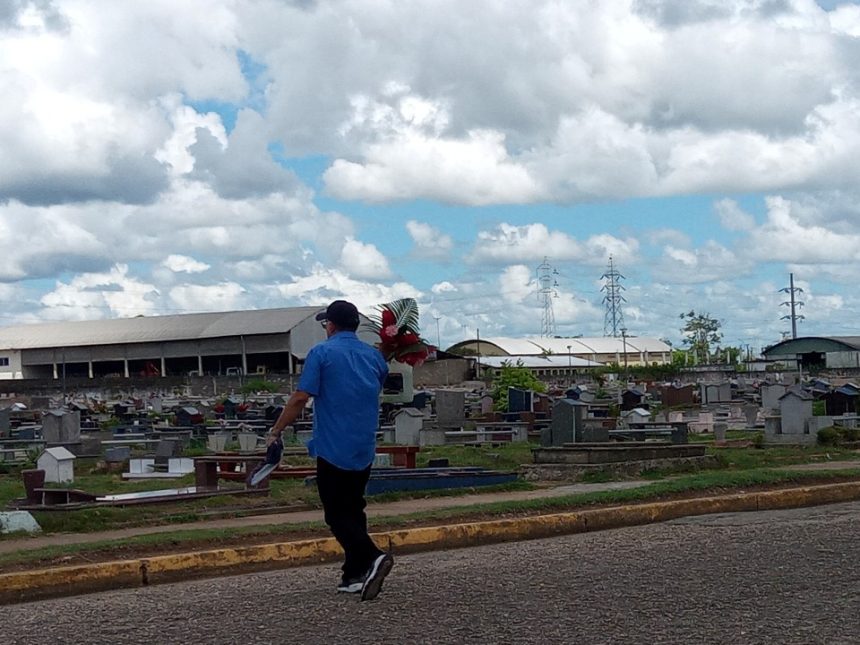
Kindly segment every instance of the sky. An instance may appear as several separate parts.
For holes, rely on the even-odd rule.
[[[860,252],[860,5],[830,0],[355,0],[6,0],[0,2],[0,96],[0,325],[308,305],[347,297],[369,314],[377,304],[408,296],[419,302],[423,335],[445,347],[471,336],[539,336],[543,311],[537,268],[545,260],[555,271],[551,302],[558,336],[605,335],[604,279],[610,255],[622,276],[626,333],[681,342],[681,314],[692,310],[720,320],[725,344],[758,348],[778,342],[789,329],[786,288],[793,273],[801,306],[798,335],[860,335],[857,282]]]

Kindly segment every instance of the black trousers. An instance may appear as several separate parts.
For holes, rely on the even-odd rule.
[[[382,552],[369,537],[367,529],[365,491],[370,474],[370,467],[360,471],[343,470],[321,458],[317,458],[317,485],[325,516],[325,520],[332,533],[345,552],[345,560],[342,567],[344,579],[359,577],[365,574],[373,562]]]

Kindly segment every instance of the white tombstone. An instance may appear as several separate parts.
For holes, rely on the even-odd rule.
[[[259,439],[259,437],[256,433],[250,432],[239,432],[237,435],[240,451],[245,452],[249,452],[255,450]]]
[[[176,457],[168,458],[168,473],[175,475],[185,475],[194,472],[194,461],[192,458]]]
[[[155,458],[133,458],[129,460],[129,473],[135,475],[148,474],[154,472],[155,464]]]
[[[0,534],[22,532],[31,533],[40,532],[41,528],[37,522],[29,512],[25,511],[10,511],[6,512],[0,512]]]
[[[233,434],[229,432],[218,432],[207,435],[207,446],[210,451],[216,452],[220,452],[224,451],[227,443]]]
[[[37,468],[45,471],[45,482],[58,483],[68,483],[74,481],[74,466],[75,456],[64,447],[53,447],[45,450],[37,460]]]
[[[401,445],[419,445],[419,437],[424,421],[424,415],[419,411],[413,408],[403,408],[396,413],[394,420],[395,425],[394,436],[394,443]]]

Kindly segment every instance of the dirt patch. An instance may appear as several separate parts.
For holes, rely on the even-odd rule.
[[[0,564],[0,573],[5,573],[118,560],[137,559],[161,555],[233,547],[242,547],[330,536],[328,529],[283,525],[280,530],[262,530],[258,533],[250,532],[228,537],[206,537],[177,540],[166,539],[155,544],[119,544],[102,547],[85,548],[77,553],[43,558],[35,557],[25,562]],[[372,530],[381,531],[399,528],[411,528],[533,516],[589,509],[619,506],[620,502],[570,505],[551,505],[553,500],[548,499],[548,507],[543,509],[525,509],[521,511],[491,512],[465,512],[440,518],[431,518],[410,520],[397,518],[376,518],[372,523]],[[802,481],[765,484],[741,487],[716,487],[656,495],[646,499],[623,502],[624,505],[637,505],[655,502],[755,492],[762,492],[790,488],[857,481],[857,477],[841,476]]]

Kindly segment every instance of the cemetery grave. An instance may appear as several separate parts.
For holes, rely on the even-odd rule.
[[[736,398],[739,389],[722,384],[677,387],[618,383],[600,391],[577,386],[554,397],[514,388],[509,393],[507,410],[497,411],[485,389],[450,388],[424,392],[410,404],[382,406],[377,465],[368,493],[449,488],[465,490],[514,481],[520,476],[533,483],[595,477],[626,478],[645,471],[668,472],[724,467],[733,468],[816,460],[824,453],[815,446],[805,449],[787,447],[796,437],[813,444],[821,422],[855,427],[858,417],[849,413],[858,391],[848,387],[795,392],[784,386],[761,386],[761,399],[777,407],[765,408],[753,397]],[[215,399],[164,396],[101,402],[99,412],[91,401],[62,410],[55,401],[46,401],[45,415],[29,409],[0,410],[0,493],[9,478],[15,478],[16,497],[21,497],[20,470],[42,456],[58,471],[71,460],[74,482],[56,475],[57,482],[33,487],[82,492],[43,492],[39,503],[131,505],[155,501],[170,502],[163,511],[146,511],[147,519],[177,512],[169,508],[200,508],[197,496],[221,485],[230,505],[251,509],[261,503],[243,493],[246,474],[261,458],[265,433],[280,410],[275,397],[248,402],[238,397]],[[295,424],[295,442],[270,480],[271,503],[318,503],[305,481],[316,474],[302,444],[310,437],[311,420],[309,415]],[[816,396],[831,397],[830,410],[843,413],[823,418],[810,412]],[[760,451],[752,446],[759,426],[766,443],[772,435],[787,446]],[[660,397],[675,397],[678,409],[665,409]],[[18,463],[8,462],[12,475],[2,475],[6,454]],[[177,487],[165,494],[164,479],[174,479]],[[731,441],[748,440],[749,448],[739,448]],[[99,430],[82,427],[87,416]],[[626,394],[630,409],[619,413]],[[835,456],[848,452],[830,448]],[[705,397],[706,403],[688,401]]]

